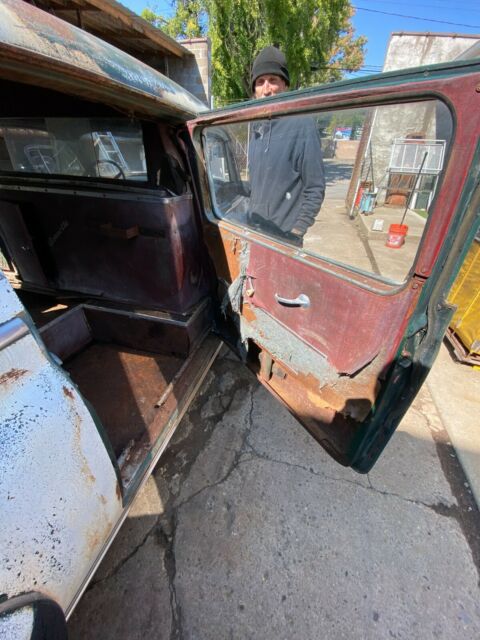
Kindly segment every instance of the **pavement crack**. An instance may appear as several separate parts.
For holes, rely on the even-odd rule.
[[[139,543],[107,574],[101,578],[91,581],[87,589],[87,591],[91,590],[98,585],[105,582],[109,580],[116,575],[131,558],[136,555],[141,548],[145,545],[149,538],[154,532],[158,525],[160,516],[156,518],[154,523],[147,532]]]
[[[379,489],[373,485],[369,478],[369,487],[364,487],[380,495],[387,497],[391,497],[396,498],[413,505],[423,507],[432,510],[441,515],[447,515],[448,510],[455,505],[448,505],[444,503],[440,502],[434,504],[425,502],[421,500],[412,499],[402,495],[395,492],[383,490]]]
[[[238,450],[235,458],[231,465],[227,471],[221,478],[214,482],[206,484],[202,488],[188,496],[187,498],[182,501],[178,503],[176,509],[179,509],[189,503],[204,492],[208,490],[213,489],[225,483],[236,469],[243,463],[247,462],[251,459],[242,459],[243,453],[240,453],[240,456]]]
[[[365,490],[387,497],[393,497],[413,505],[423,507],[432,510],[439,515],[452,518],[457,518],[457,513],[458,507],[455,505],[447,505],[441,502],[433,504],[409,498],[397,493],[383,490],[376,488],[372,483],[368,473],[366,477],[368,481],[368,486],[357,481],[344,478],[335,477],[325,473],[317,471],[311,467],[307,467],[303,465],[275,458],[259,452],[250,444],[250,453],[252,457],[247,458],[245,455],[242,459],[243,462],[248,462],[255,458],[261,459],[271,463],[283,465],[292,468],[301,470],[317,477],[335,482],[339,482],[353,485]]]
[[[172,476],[177,473],[182,480],[188,477],[191,470],[197,462],[200,455],[210,441],[215,431],[221,424],[223,419],[231,408],[237,394],[244,392],[251,387],[251,383],[241,379],[235,388],[230,387],[216,399],[221,403],[221,407],[206,417],[201,416],[203,409],[212,399],[207,392],[212,383],[206,386],[202,394],[202,402],[197,402],[189,410],[190,419],[194,422],[203,425],[203,429],[197,429],[185,439],[170,444],[162,459],[159,471],[162,475]],[[183,457],[187,452],[187,460]]]
[[[164,567],[167,577],[170,596],[170,604],[172,619],[172,623],[170,635],[170,640],[182,640],[184,636],[183,629],[183,620],[182,609],[176,589],[175,579],[177,571],[175,549],[175,539],[177,527],[177,508],[172,508],[169,515],[164,514],[162,520],[168,522],[168,533],[161,523],[156,532],[158,537],[159,542],[164,548],[165,553],[164,558]]]
[[[249,391],[250,403],[250,407],[245,421],[246,425],[240,446],[236,448],[231,464],[223,476],[214,482],[206,484],[183,500],[176,505],[177,510],[190,502],[207,490],[213,489],[227,482],[234,471],[242,464],[249,461],[245,456],[251,448],[248,442],[249,437],[253,424],[252,418],[254,401],[253,398],[255,391],[253,385],[250,385]]]
[[[177,594],[175,582],[176,575],[175,538],[178,522],[178,513],[180,509],[204,492],[212,489],[226,482],[235,470],[246,460],[241,459],[246,452],[248,437],[252,427],[253,398],[254,388],[250,385],[250,408],[247,415],[246,427],[241,444],[235,451],[232,462],[224,475],[215,482],[207,484],[184,500],[170,507],[169,515],[164,514],[162,519],[168,522],[168,534],[161,525],[157,528],[157,533],[165,550],[165,569],[168,576],[172,619],[172,626],[170,640],[183,640],[183,624],[182,607]]]
[[[265,461],[286,466],[291,468],[298,469],[315,476],[333,481],[339,481],[367,489],[364,485],[354,480],[350,480],[343,478],[334,477],[316,470],[311,467],[307,467],[303,465],[275,458],[266,454],[260,452],[249,442],[249,450],[245,452],[242,457],[241,462],[247,462],[251,461],[255,458],[261,459]],[[246,458],[247,454],[251,454],[252,457]]]

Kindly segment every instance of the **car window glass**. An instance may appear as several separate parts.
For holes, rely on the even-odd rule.
[[[147,175],[141,125],[136,122],[119,118],[26,118],[22,119],[2,118],[0,122],[0,171],[12,173],[45,174],[67,176],[105,178],[123,180],[147,181]]]
[[[404,281],[413,263],[428,217],[432,213],[452,135],[452,117],[446,106],[437,100],[322,112],[306,116],[295,116],[209,127],[202,133],[215,215],[317,255],[396,282]]]

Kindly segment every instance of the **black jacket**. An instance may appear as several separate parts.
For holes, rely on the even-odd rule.
[[[310,117],[297,116],[253,123],[251,127],[248,159],[250,179],[250,218],[254,221],[265,220],[268,226],[277,227],[283,232],[288,232],[295,227],[303,234],[312,225],[324,199],[325,183],[320,139],[314,120]]]

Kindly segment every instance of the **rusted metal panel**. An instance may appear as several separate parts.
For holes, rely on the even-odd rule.
[[[168,395],[162,394],[155,406],[155,416],[149,427],[149,431],[137,442],[131,447],[126,449],[119,460],[119,464],[127,502],[135,495],[148,475],[153,469],[161,454],[165,449],[176,428],[221,348],[222,344],[218,337],[208,334],[204,339],[199,341],[177,373],[172,379]]]
[[[25,591],[38,590],[56,601],[64,608],[71,602],[123,509],[115,471],[91,416],[75,388],[61,369],[52,364],[32,334],[28,332],[0,352],[0,501],[2,505],[2,525],[0,529],[0,591],[10,597]]]
[[[138,442],[143,436],[151,445],[155,437],[149,433],[157,413],[155,404],[161,393],[173,378],[183,362],[181,358],[157,354],[151,354],[112,344],[95,343],[70,360],[65,366],[85,398],[93,405],[108,435],[116,456],[118,458],[131,442]]]
[[[229,283],[238,278],[241,270],[242,247],[245,243],[249,246],[246,282],[253,282],[253,289],[246,296],[249,285],[244,283],[241,322],[243,338],[251,338],[297,372],[312,373],[325,384],[341,374],[352,375],[373,360],[380,353],[388,330],[391,350],[383,353],[386,364],[394,355],[413,307],[421,292],[421,283],[416,282],[393,293],[391,285],[387,288],[379,282],[377,292],[366,285],[363,276],[355,277],[345,268],[328,265],[322,259],[298,260],[298,250],[280,246],[278,251],[272,249],[273,242],[256,241],[256,233],[243,234],[241,230],[235,232],[233,225],[221,221],[218,227],[212,225],[207,238],[209,247],[217,246],[212,256],[223,278]],[[301,292],[310,296],[311,304],[307,309],[283,307],[275,299],[275,293],[294,298]],[[222,250],[217,249],[221,241]]]
[[[289,409],[323,447],[341,464],[350,464],[354,439],[373,408],[380,392],[383,378],[394,358],[410,316],[421,292],[421,283],[414,279],[409,286],[399,289],[318,259],[301,256],[297,249],[283,246],[273,241],[266,241],[250,230],[236,230],[232,224],[223,221],[208,230],[207,241],[210,247],[217,247],[212,255],[226,283],[242,282],[242,290],[237,323],[241,341],[246,350],[245,359],[263,384]],[[282,308],[275,299],[275,293],[294,298],[300,293],[306,293],[311,299],[310,308]],[[228,292],[229,315],[237,304]],[[215,239],[221,242],[222,252],[216,245]]]
[[[181,120],[206,110],[205,105],[176,83],[145,64],[96,37],[20,0],[4,0],[0,5],[0,69],[6,77],[65,91],[71,94],[84,96],[91,100],[115,104],[129,111],[169,117]]]
[[[56,267],[48,275],[48,284],[52,289],[73,291],[107,300],[134,304],[143,308],[160,309],[185,314],[209,292],[210,285],[203,246],[200,241],[200,233],[194,215],[191,195],[164,197],[148,194],[142,198],[136,193],[117,199],[113,193],[95,193],[88,195],[71,188],[47,192],[42,189],[20,191],[4,187],[0,191],[0,196],[18,204],[19,210],[27,210],[35,217],[36,233],[46,245],[49,258]],[[139,235],[131,240],[104,236],[102,227],[107,223],[118,229],[131,228],[133,207],[135,212],[135,222],[139,229]],[[16,236],[9,236],[11,257],[15,263],[26,260],[23,239]],[[45,273],[40,269],[41,276],[38,280],[31,277],[23,279],[39,288],[44,287]],[[34,255],[32,248],[27,255]]]
[[[307,375],[314,375],[321,385],[335,382],[338,377],[338,373],[324,355],[313,349],[293,332],[274,319],[269,313],[252,305],[254,312],[255,318],[247,321],[243,313],[240,319],[241,335],[244,342],[250,339],[267,350],[276,360],[284,364],[290,371]]]

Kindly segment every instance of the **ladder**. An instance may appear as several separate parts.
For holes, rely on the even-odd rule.
[[[112,161],[122,168],[123,170],[128,171],[129,169],[128,165],[114,137],[110,131],[106,131],[104,132],[93,132],[93,137],[94,147],[98,147],[98,159],[101,160]]]

